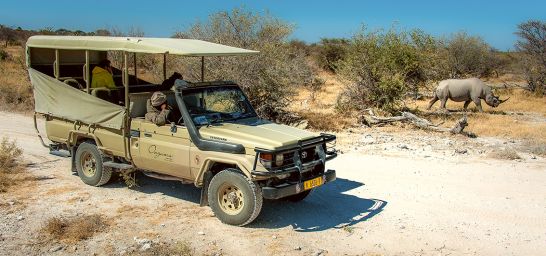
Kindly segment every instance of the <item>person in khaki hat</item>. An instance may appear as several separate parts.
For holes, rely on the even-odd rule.
[[[153,93],[150,100],[147,101],[147,112],[145,115],[146,120],[154,123],[159,126],[164,125],[169,122],[168,118],[170,113],[172,109],[167,103],[167,96],[163,93],[158,91]]]

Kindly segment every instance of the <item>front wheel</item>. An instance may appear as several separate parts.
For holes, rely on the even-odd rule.
[[[243,226],[252,222],[259,214],[262,208],[263,198],[260,188],[251,180],[236,169],[226,169],[215,175],[210,182],[208,189],[208,199],[210,207],[218,218],[224,223],[232,225]]]
[[[76,151],[75,158],[76,166],[78,175],[83,182],[89,185],[94,186],[100,186],[105,184],[111,179],[112,170],[103,166],[102,157],[96,145],[88,142],[82,142],[78,147]]]

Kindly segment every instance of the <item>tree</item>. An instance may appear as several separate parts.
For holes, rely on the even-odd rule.
[[[481,77],[489,75],[493,70],[496,65],[497,60],[496,59],[492,47],[488,44],[479,36],[471,36],[464,32],[454,33],[447,43],[447,57],[451,72],[451,77],[458,78],[468,76],[468,75]]]
[[[7,47],[10,42],[15,41],[16,37],[16,34],[14,30],[6,26],[0,25],[0,40],[4,41],[5,47]]]
[[[381,31],[369,32],[364,28],[360,31],[350,40],[345,58],[339,61],[338,73],[348,84],[337,103],[338,110],[356,109],[361,110],[367,107],[377,107],[390,112],[394,112],[398,110],[407,92],[411,90],[415,92],[428,80],[438,78],[439,72],[435,70],[435,66],[442,66],[434,61],[438,55],[440,48],[434,38],[418,30],[402,31],[394,27],[385,32]]]
[[[522,53],[521,64],[524,74],[529,85],[530,90],[540,94],[544,94],[544,89],[546,82],[546,22],[535,20],[530,20],[518,25],[518,30],[514,33],[521,38],[515,44],[516,49]]]
[[[305,58],[305,52],[289,43],[289,37],[292,33],[294,27],[285,22],[268,14],[262,15],[240,8],[236,8],[230,11],[223,11],[210,15],[206,22],[198,22],[192,25],[188,30],[176,32],[172,37],[198,39],[227,45],[260,51],[259,54],[246,56],[232,57],[205,57],[205,76],[207,80],[230,80],[235,81],[241,86],[260,115],[273,120],[282,121],[289,121],[285,108],[289,102],[289,97],[294,93],[293,89],[297,86],[309,84],[313,81],[314,73]],[[193,58],[173,58],[176,63],[174,69],[183,71],[184,78],[192,80],[200,80],[200,60]]]
[[[338,62],[343,59],[344,59],[347,52],[347,47],[349,43],[349,40],[342,38],[321,38],[320,42],[315,46],[316,52],[315,59],[319,67],[325,70],[335,72],[338,67]]]

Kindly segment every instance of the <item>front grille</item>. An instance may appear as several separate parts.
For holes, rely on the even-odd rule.
[[[303,164],[317,159],[318,156],[317,155],[314,147],[310,148],[304,149],[300,152],[300,158]]]
[[[315,166],[311,170],[301,173],[301,180],[304,181],[321,175],[324,174],[324,170],[325,168],[323,164],[319,164]]]

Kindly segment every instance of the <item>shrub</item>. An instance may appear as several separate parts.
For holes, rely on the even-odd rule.
[[[410,89],[416,91],[428,80],[436,78],[442,74],[434,66],[442,66],[432,62],[439,56],[440,48],[434,38],[418,30],[409,31],[399,31],[395,27],[385,32],[380,31],[369,32],[364,28],[351,39],[347,51],[346,58],[340,61],[338,72],[342,78],[349,83],[338,99],[336,107],[339,110],[355,109],[360,110],[367,107],[377,107],[390,112],[394,112],[399,108],[406,93]]]
[[[305,58],[305,53],[299,48],[290,46],[287,39],[293,30],[292,26],[280,20],[269,15],[261,15],[237,8],[229,12],[219,12],[211,15],[206,23],[199,22],[192,25],[188,30],[175,33],[174,37],[181,38],[192,38],[260,51],[257,55],[233,57],[213,57],[205,58],[205,74],[206,80],[229,80],[236,81],[246,93],[259,114],[263,117],[283,122],[286,115],[285,109],[289,102],[289,97],[294,93],[293,89],[297,86],[307,85],[312,82],[315,75]],[[174,70],[183,70],[184,77],[190,80],[200,80],[200,60],[196,58],[175,58]]]
[[[316,95],[323,87],[326,81],[323,79],[319,77],[314,77],[316,78],[313,78],[312,82],[307,85],[309,86],[307,86],[311,92],[310,96],[312,101],[315,101],[316,97]]]
[[[70,243],[75,243],[92,237],[94,234],[104,230],[108,225],[108,224],[104,217],[100,215],[95,214],[93,215],[86,215],[73,218],[51,218],[42,229],[42,232],[50,239],[57,241],[62,241]]]
[[[10,56],[8,52],[3,49],[0,49],[0,60],[5,60],[9,58]]]
[[[464,32],[460,32],[453,35],[452,36],[447,43],[447,58],[452,77],[456,78],[468,76],[476,76],[480,77],[487,76],[498,66],[498,60],[491,46],[484,41],[481,37],[475,36],[470,36]]]
[[[489,153],[488,156],[494,158],[504,160],[515,160],[522,159],[520,155],[513,149],[505,148],[507,149],[501,149],[495,150]]]
[[[519,24],[516,34],[521,38],[516,43],[516,48],[523,53],[520,60],[522,70],[531,91],[541,94],[545,94],[546,76],[546,22],[535,20],[529,20],[529,21]]]
[[[349,43],[349,40],[340,38],[322,38],[318,44],[315,47],[316,54],[314,56],[315,61],[320,68],[333,72],[337,70],[339,61],[345,58],[347,51],[347,47]]]
[[[20,180],[17,176],[21,170],[22,166],[20,162],[23,151],[17,145],[14,141],[10,141],[4,137],[0,144],[0,192],[6,192],[7,188],[16,184]]]

